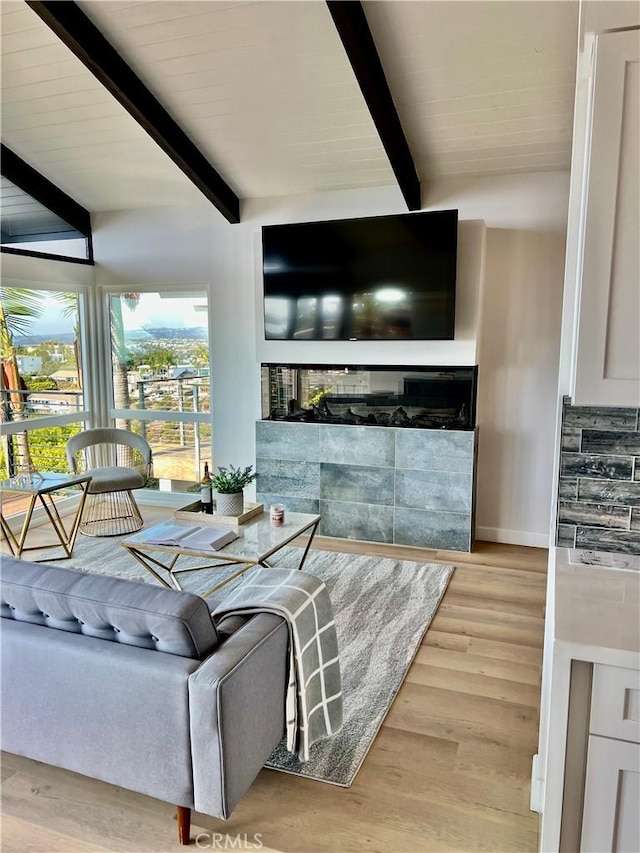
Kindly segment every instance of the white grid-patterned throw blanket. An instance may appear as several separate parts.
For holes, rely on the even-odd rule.
[[[342,725],[342,693],[336,633],[330,598],[323,582],[316,577],[298,570],[260,568],[249,573],[244,580],[214,611],[214,616],[243,615],[267,612],[282,616],[287,622],[289,630],[289,681],[286,699],[287,737],[287,749],[303,761],[309,760],[309,747],[317,741],[337,733]]]

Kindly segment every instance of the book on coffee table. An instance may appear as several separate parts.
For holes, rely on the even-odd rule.
[[[199,550],[218,550],[238,538],[238,533],[230,528],[219,526],[215,528],[209,527],[191,526],[187,527],[173,524],[157,525],[152,531],[150,536],[144,540],[146,544],[151,544]]]

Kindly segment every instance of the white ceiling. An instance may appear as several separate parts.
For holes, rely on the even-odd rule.
[[[198,0],[81,0],[80,5],[240,197],[258,197],[395,183],[393,173],[324,1],[307,2]],[[369,0],[364,7],[420,178],[425,182],[447,175],[481,175],[569,168],[577,38],[577,2],[503,2],[436,0]],[[91,211],[203,201],[202,195],[125,111],[22,0],[2,0],[2,139],[5,144]]]
[[[130,208],[153,204],[199,202],[203,196],[99,82],[22,0],[1,0],[2,30],[2,142],[90,211]]]
[[[483,175],[569,169],[570,159],[578,32],[578,3],[506,0],[458,2],[402,2],[386,0],[365,4],[366,14],[416,166],[421,179],[453,175]]]

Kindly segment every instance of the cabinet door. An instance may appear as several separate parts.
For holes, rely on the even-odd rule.
[[[606,33],[596,37],[590,139],[587,144],[582,232],[583,238],[581,285],[573,398],[576,404],[636,406],[640,404],[640,256],[638,250],[638,235],[640,231],[640,61],[640,30]]]
[[[640,671],[608,665],[595,664],[593,674],[593,685],[590,726],[589,733],[633,742],[640,743]]]
[[[636,744],[593,735],[589,737],[581,848],[586,853],[637,853],[640,849],[640,818],[638,806],[640,802],[640,744]]]

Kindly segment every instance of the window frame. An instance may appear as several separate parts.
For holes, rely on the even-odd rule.
[[[25,280],[7,277],[2,280],[2,287],[15,287],[36,292],[43,292],[59,293],[63,292],[76,293],[80,296],[78,310],[80,333],[80,349],[83,368],[82,373],[83,408],[66,414],[36,416],[21,421],[2,422],[2,434],[8,436],[77,423],[84,424],[85,428],[91,424],[92,418],[90,402],[93,388],[96,384],[89,368],[90,349],[88,345],[90,334],[90,326],[92,291],[90,287],[78,283],[41,281],[36,284],[31,280]]]
[[[169,410],[157,409],[150,410],[129,408],[116,408],[115,404],[112,362],[111,331],[111,297],[131,293],[157,293],[183,291],[180,295],[186,298],[193,296],[205,298],[207,305],[207,338],[210,382],[211,382],[212,366],[210,307],[210,287],[208,282],[171,282],[138,284],[132,283],[121,285],[102,285],[101,290],[100,307],[99,314],[102,321],[101,335],[102,341],[102,357],[104,361],[104,372],[100,375],[105,375],[108,383],[108,410],[103,414],[109,424],[114,424],[116,420],[145,421],[159,421],[178,423],[208,424],[211,428],[211,435],[207,446],[209,459],[213,459],[213,434],[212,411],[195,413],[186,411],[181,412]],[[106,395],[102,401],[104,405]]]
[[[90,265],[95,265],[93,247],[91,217],[90,212],[31,166],[3,143],[0,146],[0,171],[2,175],[24,193],[53,214],[75,229],[86,241],[86,259],[18,248],[0,246],[0,252],[22,256]]]

